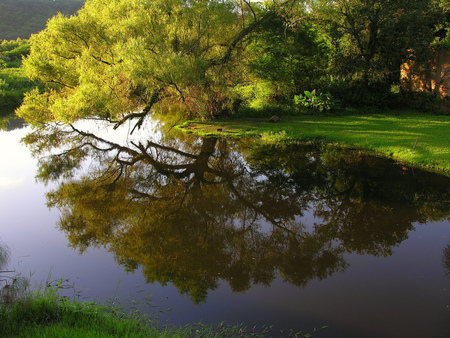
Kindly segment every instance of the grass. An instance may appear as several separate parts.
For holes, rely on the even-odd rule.
[[[156,317],[143,314],[140,308],[126,311],[116,301],[105,306],[94,302],[76,302],[60,296],[59,291],[62,287],[61,280],[56,284],[48,285],[44,288],[39,288],[34,292],[5,297],[5,287],[0,292],[0,337],[86,337],[223,337],[263,337],[269,332],[271,328],[262,328],[257,331],[253,330],[248,330],[240,324],[234,326],[223,323],[214,326],[198,323],[177,327],[160,326]],[[295,333],[289,331],[289,337],[309,337],[311,334]]]
[[[413,112],[394,111],[377,114],[334,116],[305,115],[293,117],[283,117],[282,121],[277,123],[269,122],[269,119],[239,119],[224,121],[212,121],[206,122],[190,121],[177,128],[187,132],[195,133],[201,136],[226,135],[231,137],[258,136],[265,142],[300,141],[308,141],[314,139],[337,143],[362,149],[374,151],[407,164],[450,175],[450,117],[424,114]]]

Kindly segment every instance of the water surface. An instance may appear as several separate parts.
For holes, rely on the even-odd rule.
[[[158,310],[173,309],[158,315],[162,321],[181,324],[200,320],[205,323],[242,322],[248,326],[274,325],[272,335],[279,335],[280,329],[308,332],[324,325],[329,326],[314,335],[336,337],[446,337],[450,331],[449,261],[450,231],[450,178],[403,166],[390,160],[352,150],[317,144],[262,145],[256,140],[229,140],[181,135],[166,137],[149,124],[139,133],[129,136],[130,127],[104,130],[99,124],[83,123],[73,127],[53,127],[30,134],[27,128],[0,133],[2,159],[0,170],[1,239],[11,248],[10,264],[23,274],[33,273],[34,280],[45,280],[50,271],[53,278],[69,277],[86,299],[104,299],[113,295],[139,297],[151,294]],[[27,134],[28,149],[18,143]]]

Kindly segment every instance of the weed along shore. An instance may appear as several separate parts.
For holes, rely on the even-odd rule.
[[[260,137],[263,142],[308,141],[317,140],[339,144],[346,147],[355,147],[359,149],[373,151],[402,163],[440,173],[446,175],[450,175],[450,116],[423,114],[415,112],[390,111],[385,113],[373,114],[334,116],[306,115],[296,116],[282,116],[278,122],[271,122],[269,118],[222,120],[218,121],[189,121],[177,128],[181,130],[203,136],[252,137]]]
[[[45,283],[40,283],[32,288],[30,279],[15,273],[14,269],[10,269],[7,264],[9,259],[10,253],[9,247],[0,241],[0,337],[34,338],[45,337],[63,337],[67,338],[90,337],[231,337],[262,337],[269,332],[270,327],[254,328],[249,330],[241,324],[230,325],[224,322],[212,325],[205,325],[198,321],[183,325],[163,324],[151,309],[156,307],[150,294],[139,300],[123,299],[115,295],[101,302],[95,301],[79,301],[80,293],[75,290],[74,285],[69,279],[61,279],[51,280],[51,273]],[[68,296],[66,291],[63,296],[63,290],[73,290],[73,296]]]
[[[0,337],[64,337],[68,338],[89,337],[211,337],[264,337],[270,328],[263,328],[257,332],[253,329],[248,330],[240,324],[230,325],[223,323],[216,325],[205,325],[201,323],[194,323],[181,326],[163,326],[153,316],[137,311],[125,311],[123,307],[115,304],[109,305],[103,305],[93,302],[81,302],[71,301],[65,297],[60,297],[58,290],[62,287],[60,283],[56,285],[48,285],[43,289],[23,294],[16,298],[17,294],[7,300],[3,289],[0,305]]]

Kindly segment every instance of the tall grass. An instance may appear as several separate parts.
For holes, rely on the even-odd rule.
[[[12,304],[3,303],[0,309],[0,336],[5,337],[110,337],[114,336],[121,337],[140,337],[159,336],[158,331],[144,327],[137,319],[120,314],[113,308],[102,306],[94,303],[84,302],[72,302],[66,298],[59,297],[58,285],[54,286],[48,286],[43,289],[37,290],[17,300]]]
[[[248,330],[242,325],[230,325],[223,323],[216,325],[205,325],[201,323],[196,323],[183,326],[161,326],[156,317],[147,314],[139,310],[125,311],[125,307],[114,301],[104,305],[94,302],[79,302],[60,296],[60,290],[64,288],[66,280],[60,280],[53,283],[47,282],[45,287],[39,287],[35,290],[23,294],[19,297],[15,297],[13,301],[0,297],[0,337],[130,337],[264,337],[270,331],[269,327]],[[300,332],[294,334],[290,330],[289,337],[304,337],[310,335],[304,335]]]

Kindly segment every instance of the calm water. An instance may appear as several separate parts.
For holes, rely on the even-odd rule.
[[[182,324],[194,321],[244,323],[248,326],[274,325],[274,337],[283,329],[307,332],[324,325],[329,327],[316,333],[314,337],[448,337],[450,332],[450,179],[406,167],[374,156],[317,145],[261,145],[251,140],[232,141],[194,138],[183,135],[164,137],[149,124],[138,134],[127,137],[130,127],[105,130],[91,123],[83,123],[72,129],[51,129],[27,137],[28,148],[18,142],[31,131],[27,128],[0,133],[1,151],[0,177],[1,239],[11,250],[10,267],[37,282],[65,277],[73,283],[83,299],[105,299],[114,295],[139,299],[150,294],[157,307],[153,310],[163,322]]]

